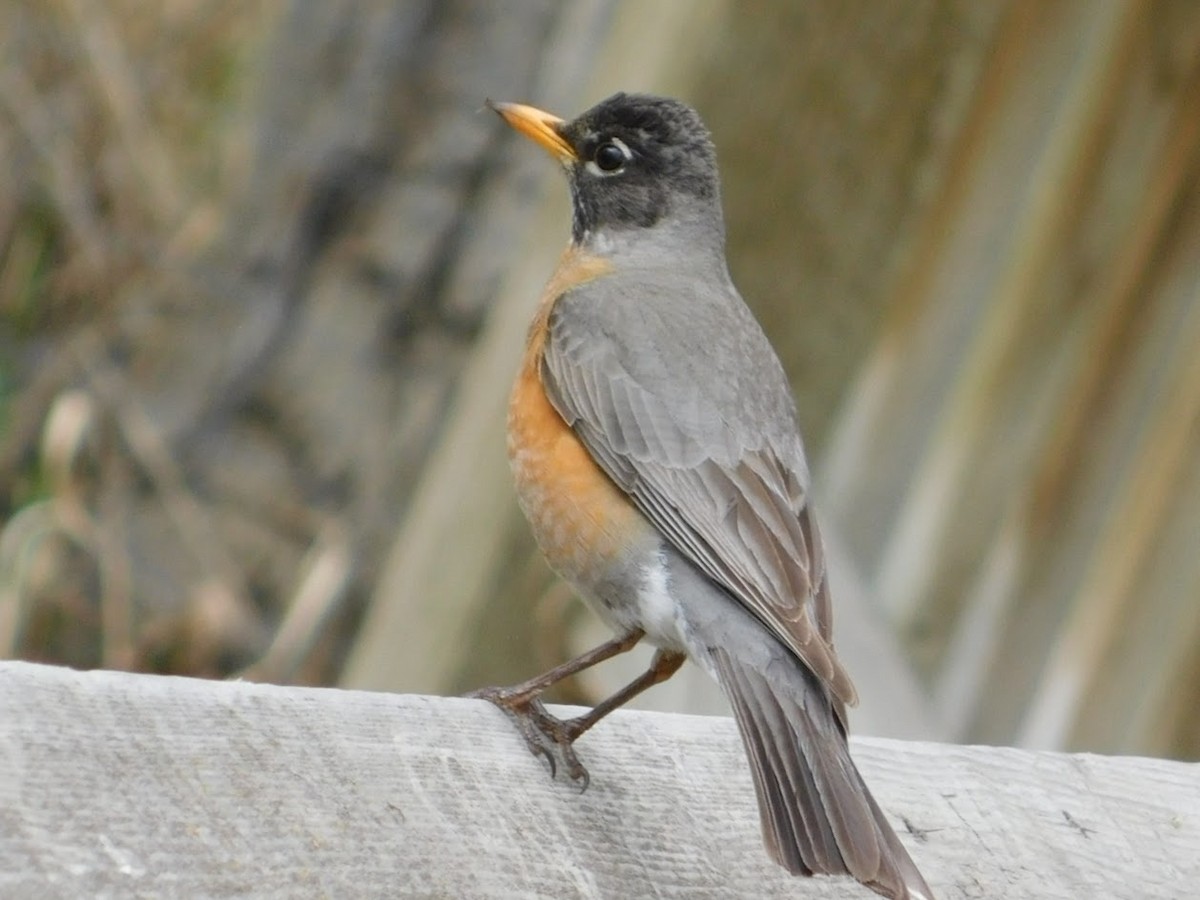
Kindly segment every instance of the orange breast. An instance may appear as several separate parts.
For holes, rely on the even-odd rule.
[[[630,546],[642,538],[648,525],[624,494],[596,464],[577,437],[548,400],[540,378],[540,367],[547,334],[548,317],[554,302],[570,288],[604,274],[608,269],[606,261],[568,250],[549,284],[530,331],[523,362],[511,395],[508,412],[508,449],[519,500],[540,546],[552,566],[571,581],[586,582],[595,579]]]

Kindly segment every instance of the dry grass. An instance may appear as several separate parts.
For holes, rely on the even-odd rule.
[[[125,383],[126,369],[110,360],[137,349],[121,346],[131,333],[153,339],[154,327],[129,327],[128,323],[162,321],[160,282],[188,281],[188,263],[210,242],[219,221],[220,198],[230,190],[229,165],[243,72],[264,27],[266,7],[223,0],[166,0],[150,5],[128,0],[96,5],[83,0],[38,3],[0,6],[0,150],[9,190],[0,195],[0,568],[0,655],[76,664],[219,675],[252,657],[266,639],[260,622],[234,586],[242,580],[212,541],[209,514],[188,488],[152,418],[138,407]],[[131,584],[134,568],[123,528],[133,497],[159,504],[178,545],[201,559],[212,575],[181,603],[155,608],[135,602]]]

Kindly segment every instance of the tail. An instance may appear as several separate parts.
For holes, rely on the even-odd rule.
[[[932,900],[934,896],[865,785],[850,756],[844,729],[820,681],[799,663],[778,668],[779,658],[765,673],[739,662],[719,647],[708,649],[717,677],[731,702],[752,768],[766,848],[771,857],[793,874],[847,874],[891,900]]]

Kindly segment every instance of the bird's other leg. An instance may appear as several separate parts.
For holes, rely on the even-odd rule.
[[[648,669],[639,676],[580,716],[565,720],[553,716],[540,705],[537,714],[537,728],[558,750],[564,769],[572,780],[580,785],[581,792],[587,788],[590,779],[587,771],[574,752],[573,742],[608,714],[649,688],[666,680],[678,670],[686,659],[684,654],[658,649],[655,654]],[[552,760],[551,767],[553,773],[555,766]]]
[[[496,706],[513,721],[532,753],[546,758],[553,779],[560,766],[575,780],[582,780],[586,789],[588,775],[567,740],[561,737],[561,722],[546,710],[540,698],[544,691],[560,681],[632,649],[643,638],[644,632],[634,629],[528,680],[509,687],[488,687],[469,693],[468,697],[487,700]]]
[[[560,767],[584,790],[590,777],[573,749],[572,742],[606,715],[651,686],[667,679],[681,666],[685,658],[682,654],[658,651],[647,671],[583,715],[563,721],[548,712],[540,699],[545,690],[562,679],[632,649],[643,636],[643,632],[636,630],[608,642],[533,679],[508,688],[486,688],[468,695],[492,702],[514,721],[532,753],[546,757],[553,778]]]
[[[648,669],[638,677],[593,707],[589,712],[574,718],[561,722],[568,741],[573,742],[609,713],[618,708],[649,688],[669,679],[682,665],[686,659],[685,654],[658,649],[655,654]]]

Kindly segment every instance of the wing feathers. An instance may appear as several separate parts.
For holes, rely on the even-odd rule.
[[[625,332],[644,349],[678,345],[683,338],[673,333],[649,335],[636,331],[672,327],[607,287],[613,277],[590,283],[558,300],[551,312],[541,374],[548,396],[602,468],[676,548],[750,610],[827,684],[838,705],[855,703],[855,690],[832,649],[829,607],[819,543],[806,501],[807,472],[790,411],[790,397],[781,370],[770,369],[751,386],[757,395],[739,399],[718,365],[703,371],[691,360],[678,367],[667,367],[655,353],[638,356],[611,335]],[[750,424],[766,410],[784,410],[767,420],[769,428]],[[691,326],[683,320],[673,327],[681,333]],[[764,352],[774,359],[763,337]]]

